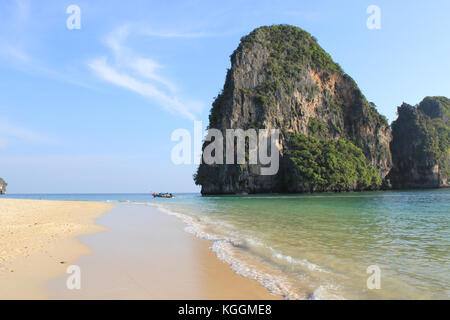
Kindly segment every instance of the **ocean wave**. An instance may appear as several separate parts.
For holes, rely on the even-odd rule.
[[[287,262],[290,264],[294,264],[299,265],[305,267],[309,270],[312,271],[316,271],[326,273],[330,273],[321,267],[311,262],[306,259],[302,259],[292,258],[291,256],[285,255],[276,251],[271,248],[269,249],[272,249],[272,256],[273,258]]]
[[[258,282],[264,286],[273,294],[282,296],[286,299],[295,299],[293,300],[305,299],[305,296],[302,296],[296,293],[288,278],[283,276],[277,276],[270,273],[264,272],[255,268],[241,259],[236,258],[233,250],[234,246],[228,241],[214,241],[211,247],[219,259],[231,265],[232,269],[238,274]]]
[[[337,291],[338,288],[334,287],[336,286],[327,285],[329,286],[320,285],[314,292],[310,299],[315,300],[343,300],[345,299],[341,296],[337,294],[332,293],[333,291]]]

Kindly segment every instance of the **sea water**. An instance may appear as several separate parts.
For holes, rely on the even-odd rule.
[[[165,213],[177,216],[186,223],[186,231],[212,241],[211,249],[238,273],[261,283],[274,293],[292,299],[449,299],[450,292],[450,189],[435,190],[397,191],[352,193],[288,195],[210,196],[204,198],[198,194],[176,194],[174,199],[155,199],[148,194],[7,195],[12,198],[125,202],[146,206],[157,206]],[[379,284],[378,289],[367,284],[376,276]],[[380,273],[373,274],[374,267]]]

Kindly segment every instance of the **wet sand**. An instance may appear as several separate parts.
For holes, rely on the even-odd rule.
[[[50,280],[47,285],[49,297],[55,299],[278,299],[282,297],[271,295],[267,289],[255,281],[243,277],[235,273],[229,265],[219,260],[209,248],[211,244],[208,240],[199,239],[184,231],[185,225],[175,217],[167,215],[152,207],[128,204],[121,204],[97,220],[97,223],[108,228],[105,232],[84,236],[79,239],[96,253],[84,256],[72,263],[80,267],[81,273],[81,289],[69,290],[65,284],[70,274]]]

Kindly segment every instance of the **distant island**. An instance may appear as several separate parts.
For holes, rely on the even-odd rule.
[[[7,183],[1,178],[0,179],[0,194],[5,194],[6,192]]]
[[[261,164],[201,164],[194,178],[197,185],[201,185],[202,194],[278,193],[331,192],[413,188],[427,188],[448,187],[450,174],[449,125],[450,100],[445,97],[427,97],[417,106],[403,105],[398,108],[398,119],[390,126],[384,116],[378,113],[375,104],[367,101],[355,82],[318,44],[315,38],[300,28],[287,25],[262,26],[241,39],[238,47],[231,56],[231,67],[228,71],[223,89],[213,103],[209,119],[209,127],[221,130],[255,128],[280,129],[280,167],[278,173],[272,176],[260,175]]]

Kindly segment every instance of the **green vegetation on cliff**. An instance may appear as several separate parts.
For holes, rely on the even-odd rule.
[[[450,99],[443,97],[427,97],[418,105],[419,116],[417,120],[417,124],[425,138],[424,152],[430,153],[437,162],[440,168],[441,175],[447,179],[450,175],[450,165],[449,161],[450,147],[450,128],[448,124],[448,120],[450,116]]]
[[[288,144],[287,155],[294,165],[294,171],[292,174],[306,190],[315,191],[323,191],[332,190],[336,191],[357,190],[361,190],[379,187],[382,182],[375,169],[372,165],[368,164],[363,152],[351,142],[345,139],[339,139],[338,141],[319,139],[301,134],[289,134],[288,138]]]
[[[246,36],[242,38],[239,46],[233,55],[238,54],[243,51],[249,49],[259,43],[264,46],[270,45],[272,52],[269,61],[270,71],[284,78],[294,76],[302,71],[299,64],[306,66],[309,65],[313,67],[317,70],[342,73],[343,72],[339,65],[333,61],[329,54],[318,45],[316,39],[307,32],[300,28],[288,25],[275,25],[271,26],[264,26],[256,29]]]
[[[419,105],[415,107],[405,104],[398,108],[398,119],[392,123],[393,137],[391,147],[394,163],[394,168],[390,174],[394,187],[400,188],[425,186],[430,187],[437,187],[449,184],[448,180],[450,176],[450,129],[448,122],[450,115],[450,99],[443,97],[426,97]],[[434,172],[436,164],[438,167],[438,172]]]
[[[318,138],[323,138],[327,137],[328,134],[327,125],[326,123],[316,118],[312,117],[309,120],[308,127],[313,136],[320,137]]]
[[[253,93],[255,98],[265,106],[276,103],[275,94],[282,86],[287,93],[292,93],[295,85],[292,80],[299,82],[304,81],[304,72],[307,68],[311,68],[317,71],[329,73],[337,73],[344,75],[343,71],[339,65],[333,61],[329,54],[318,45],[317,40],[308,33],[300,28],[288,25],[275,25],[271,26],[264,26],[256,29],[246,36],[242,38],[239,46],[232,55],[232,60],[246,51],[252,50],[259,45],[264,48],[269,48],[270,55],[265,65],[265,71],[271,80],[266,82],[255,88],[247,89],[247,93]],[[315,85],[305,87],[306,91],[305,93],[312,97],[320,90]]]

